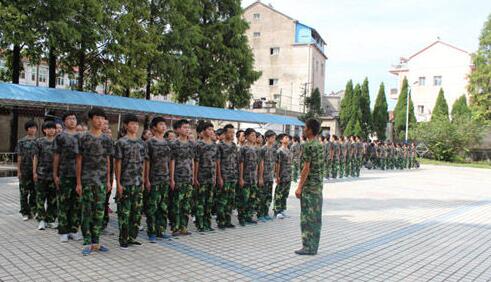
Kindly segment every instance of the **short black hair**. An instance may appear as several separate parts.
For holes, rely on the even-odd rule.
[[[103,118],[107,119],[107,116],[104,110],[105,109],[103,109],[99,107],[94,107],[88,112],[88,116],[90,120],[91,119],[96,116],[105,117]]]
[[[165,123],[165,119],[162,117],[158,116],[158,117],[153,118],[150,124],[151,129],[152,128],[157,127],[158,123],[163,122]]]
[[[289,135],[285,133],[280,133],[282,134],[279,134],[277,138],[279,142],[280,141],[285,137],[289,137],[287,138],[291,139],[291,135],[290,137]]]
[[[223,131],[225,132],[229,129],[234,129],[234,126],[232,124],[228,124],[223,127]]]
[[[174,130],[176,130],[180,128],[185,124],[189,124],[190,122],[186,119],[182,119],[178,120],[177,122],[175,122],[173,126]]]
[[[306,129],[307,128],[309,128],[316,137],[319,133],[320,129],[320,123],[317,119],[311,118],[305,122]]]
[[[53,128],[51,129],[56,129],[56,124],[52,121],[48,121],[44,123],[42,128],[43,130],[46,129]]]
[[[255,130],[251,128],[247,128],[245,131],[245,137],[250,136],[248,135],[252,134],[257,132]]]
[[[245,133],[245,131],[240,129],[236,132],[236,138],[239,138],[240,134],[241,133]]]
[[[169,134],[172,134],[170,133],[175,134],[176,134],[173,130],[169,130],[164,133],[164,138],[168,138]]]
[[[338,140],[338,136],[336,135],[332,135],[332,137],[336,142]]]
[[[131,122],[139,122],[138,119],[138,117],[134,114],[126,114],[123,119],[123,123],[125,124],[129,124]]]
[[[62,121],[64,122],[65,121],[67,117],[71,116],[75,116],[76,119],[78,119],[76,113],[71,111],[67,111],[69,112],[65,112],[62,117]]]
[[[202,131],[206,130],[211,127],[211,128],[215,128],[214,127],[212,123],[208,121],[204,121],[202,124]]]
[[[268,137],[276,135],[276,133],[272,130],[267,130],[264,135],[267,139]]]
[[[38,126],[37,123],[35,121],[31,120],[27,121],[24,125],[25,132],[26,131],[30,128],[35,127],[37,130]]]
[[[297,135],[296,134],[293,138],[294,141],[299,142],[300,142],[300,137]]]
[[[220,128],[216,130],[215,133],[218,137],[219,136],[225,133],[225,131],[221,128]]]

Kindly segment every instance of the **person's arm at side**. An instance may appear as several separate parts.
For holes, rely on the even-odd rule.
[[[263,176],[264,172],[264,159],[261,159],[259,166],[259,167],[258,171],[259,170],[258,174],[259,176],[258,183],[261,188],[264,184],[264,180]]]
[[[151,187],[150,178],[149,180],[150,170],[150,164],[149,160],[145,160],[144,163],[144,177],[145,189],[146,187],[147,191],[150,191]]]
[[[171,161],[170,159],[169,168],[170,185],[170,189],[173,190],[174,190],[175,186],[174,177],[175,164],[175,160],[173,158]]]
[[[111,168],[111,160],[110,156],[107,156],[106,159],[106,171],[107,169],[106,177],[107,193],[111,192],[112,188],[111,175],[110,166]]]
[[[80,154],[77,154],[76,157],[76,191],[80,197],[82,194],[82,183],[81,179],[82,165],[83,158],[82,157]]]
[[[55,186],[59,191],[60,186],[59,169],[59,165],[60,155],[59,153],[55,153],[53,159],[53,178]]]
[[[217,181],[219,188],[222,188],[224,183],[223,184],[223,180],[221,172],[221,161],[219,158],[216,162],[217,176]]]
[[[36,153],[33,157],[33,178],[34,182],[37,182],[38,180],[37,170],[38,162],[38,158]]]
[[[123,188],[121,184],[121,159],[115,159],[114,164],[114,170],[116,178],[117,193],[117,197],[120,198],[122,197],[123,193]]]
[[[244,163],[242,162],[240,162],[239,167],[239,186],[242,188],[244,185],[243,173],[244,171]]]
[[[299,183],[297,188],[295,192],[295,194],[297,198],[301,198],[303,187],[308,176],[310,171],[310,162],[304,162],[304,165],[301,174]]]
[[[22,178],[22,173],[20,168],[22,160],[22,157],[19,153],[17,156],[17,165],[16,163],[17,171],[17,176],[19,180]]]

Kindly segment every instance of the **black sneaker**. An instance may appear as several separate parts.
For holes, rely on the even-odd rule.
[[[250,219],[246,220],[246,223],[249,224],[257,224],[257,221],[256,221],[252,219]]]
[[[128,250],[129,249],[129,245],[127,244],[120,244],[120,249],[123,250]]]
[[[211,227],[205,227],[205,230],[210,232],[215,230]]]
[[[246,225],[245,221],[239,221],[239,225],[241,226],[245,226]]]
[[[303,249],[297,250],[296,249],[295,254],[302,255],[311,255],[309,256],[315,255],[318,253],[316,252],[311,252],[306,250],[302,248]]]
[[[128,245],[133,245],[140,246],[144,244],[140,242],[135,240],[132,240],[128,242]]]
[[[223,230],[227,229],[226,228],[226,225],[218,225],[218,229]]]
[[[231,224],[233,223],[229,223],[224,226],[227,228],[235,228],[235,225]]]

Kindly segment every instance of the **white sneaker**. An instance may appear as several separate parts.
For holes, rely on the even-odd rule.
[[[82,240],[82,234],[81,236],[80,232],[76,232],[78,233],[71,233],[69,234],[69,238],[70,238],[75,241],[79,241]]]
[[[60,242],[64,243],[68,242],[69,239],[68,234],[61,234],[60,237]]]
[[[45,230],[46,226],[46,225],[45,221],[40,221],[38,226],[38,230]]]
[[[48,228],[55,229],[58,227],[58,223],[56,222],[52,222],[54,223],[48,223],[47,226]]]
[[[282,214],[284,218],[289,218],[290,216],[289,217],[285,211],[281,212],[281,214]]]
[[[283,214],[282,213],[278,213],[280,214],[277,214],[276,218],[279,219],[284,219],[285,218]]]
[[[23,221],[28,221],[29,219],[30,218],[26,215],[23,216]]]

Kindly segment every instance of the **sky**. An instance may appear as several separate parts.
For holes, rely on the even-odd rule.
[[[366,76],[369,81],[372,107],[381,82],[385,83],[386,95],[390,88],[397,88],[397,77],[388,72],[392,65],[399,64],[399,57],[408,57],[431,44],[439,38],[443,41],[470,52],[475,52],[478,48],[480,32],[487,18],[491,13],[491,1],[480,0],[294,0],[260,0],[265,4],[272,4],[274,8],[305,24],[315,28],[326,42],[325,52],[328,58],[326,65],[326,85],[325,94],[343,90],[348,80],[352,79],[354,83],[362,83]],[[257,0],[242,0],[242,6],[246,7]],[[389,109],[395,105],[395,101],[389,101]]]

